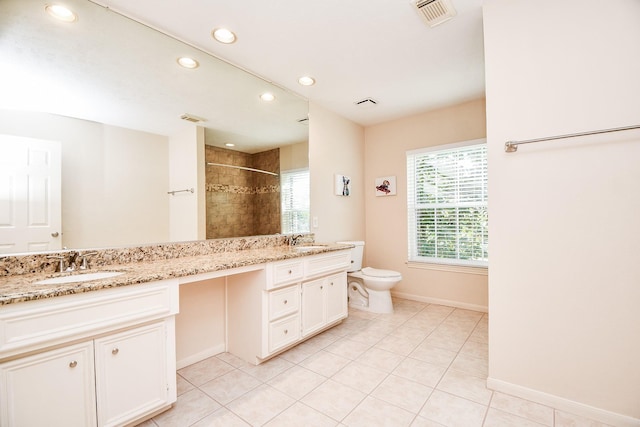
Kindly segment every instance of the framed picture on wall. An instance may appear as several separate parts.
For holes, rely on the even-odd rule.
[[[342,196],[349,196],[351,192],[351,178],[348,176],[339,174],[335,174],[335,195]]]
[[[391,196],[396,195],[396,176],[390,176],[386,177],[375,178],[375,188],[376,196]]]

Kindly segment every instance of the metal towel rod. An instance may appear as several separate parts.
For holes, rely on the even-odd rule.
[[[177,193],[186,192],[194,193],[194,188],[189,188],[191,189],[177,190],[167,192],[167,194],[174,195]]]
[[[552,140],[577,137],[598,134],[622,131],[635,129],[639,129],[640,125],[631,126],[592,131],[555,136],[533,139],[521,141],[507,141],[505,144],[505,152],[509,153],[516,152],[518,145]]]

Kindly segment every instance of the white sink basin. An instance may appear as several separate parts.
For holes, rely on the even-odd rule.
[[[303,252],[317,249],[322,249],[326,248],[326,245],[308,245],[304,246],[294,246],[295,250]]]
[[[41,280],[34,283],[37,284],[46,285],[49,284],[60,284],[80,282],[102,279],[114,277],[125,273],[122,272],[117,272],[103,271],[105,272],[100,272],[79,274],[52,278]]]

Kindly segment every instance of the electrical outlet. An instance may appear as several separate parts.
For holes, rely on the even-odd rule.
[[[312,219],[312,224],[313,228],[318,228],[318,217],[316,216],[315,215]]]

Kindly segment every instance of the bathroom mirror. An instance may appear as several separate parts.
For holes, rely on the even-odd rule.
[[[169,226],[170,204],[203,194],[209,189],[202,174],[186,179],[190,171],[201,168],[206,171],[202,144],[219,148],[234,144],[230,150],[252,155],[281,147],[288,157],[294,152],[297,159],[290,168],[304,168],[299,159],[309,159],[307,154],[299,155],[308,146],[307,101],[254,75],[88,0],[69,0],[64,3],[78,15],[74,23],[61,22],[46,14],[44,0],[3,0],[0,4],[0,136],[16,137],[28,142],[54,141],[61,149],[60,229],[50,231],[60,235],[60,246],[75,249],[143,244],[175,240]],[[0,177],[0,229],[12,225],[14,211],[6,193],[12,191],[6,175]],[[199,63],[196,69],[183,68],[177,63],[180,57],[191,57]],[[273,102],[264,102],[259,97],[267,91],[276,96]],[[0,247],[0,253],[26,252],[21,250]],[[45,223],[49,212],[44,210],[40,219]],[[41,180],[41,192],[51,181]],[[39,250],[36,244],[27,251]]]

